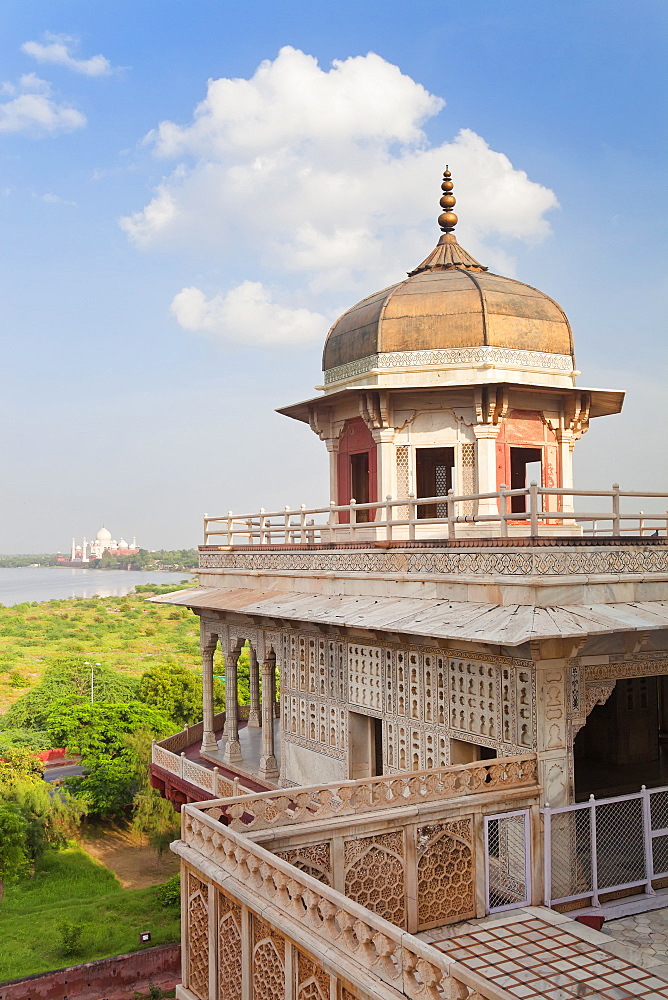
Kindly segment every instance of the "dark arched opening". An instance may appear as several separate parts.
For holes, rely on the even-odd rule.
[[[577,800],[585,800],[591,793],[597,797],[621,795],[638,791],[643,784],[649,788],[668,784],[668,677],[646,677],[618,680],[605,704],[595,706],[574,740],[575,794]]]

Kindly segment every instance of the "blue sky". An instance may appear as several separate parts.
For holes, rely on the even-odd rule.
[[[308,429],[273,413],[273,407],[307,397],[320,381],[320,351],[328,325],[344,308],[411,269],[435,244],[439,172],[446,156],[455,176],[461,243],[493,268],[543,289],[562,304],[573,324],[581,384],[628,388],[623,415],[596,421],[576,449],[577,484],[668,490],[665,405],[666,345],[665,325],[666,3],[568,2],[448,5],[393,3],[136,2],[5,2],[0,11],[0,328],[3,340],[1,552],[66,550],[71,535],[93,534],[101,524],[150,548],[197,545],[201,514],[327,502],[327,453]]]

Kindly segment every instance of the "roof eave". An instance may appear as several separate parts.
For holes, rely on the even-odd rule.
[[[489,385],[505,386],[521,391],[572,395],[578,393],[588,393],[590,397],[590,416],[595,417],[615,414],[621,412],[625,396],[625,390],[595,388],[576,386],[553,387],[540,384],[534,385],[505,379],[496,383],[489,383]],[[376,385],[356,385],[349,386],[296,403],[277,408],[275,412],[309,424],[312,409],[337,402],[353,393],[385,390],[395,393],[400,393],[421,391],[421,387],[411,386],[399,386],[383,387]],[[424,386],[425,390],[436,391],[460,390],[464,388],[475,388],[474,384],[469,382],[451,383],[444,387]]]

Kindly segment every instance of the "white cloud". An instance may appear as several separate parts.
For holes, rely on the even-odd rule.
[[[3,94],[10,96],[10,100],[0,101],[0,133],[25,133],[36,137],[41,135],[72,131],[86,126],[86,118],[81,112],[67,104],[60,103],[52,96],[50,84],[32,73],[21,76],[18,84],[6,83],[0,88]]]
[[[210,79],[205,99],[196,107],[190,124],[163,122],[144,139],[157,158],[175,163],[143,209],[120,220],[130,239],[143,249],[164,248],[206,254],[211,263],[237,267],[244,257],[256,261],[256,269],[274,285],[279,275],[286,288],[305,286],[322,311],[402,277],[432,249],[439,235],[436,223],[441,172],[447,162],[453,171],[461,223],[457,231],[465,247],[487,264],[513,270],[511,240],[536,241],[550,232],[545,215],[558,204],[554,192],[532,181],[502,153],[491,149],[482,137],[465,128],[448,142],[433,146],[424,131],[425,123],[441,111],[445,102],[374,53],[334,62],[330,70],[321,69],[314,58],[288,46],[272,61],[264,61],[250,79]]]
[[[49,204],[56,204],[66,206],[76,206],[76,202],[62,198],[62,197],[56,194],[47,192],[42,194],[33,193],[33,197]]]
[[[100,54],[84,59],[76,57],[73,53],[79,46],[79,39],[68,35],[44,33],[44,42],[28,41],[22,44],[21,48],[23,52],[39,62],[59,65],[81,74],[92,77],[108,75],[112,72],[113,67],[107,58]]]
[[[260,282],[245,281],[224,295],[218,295],[208,299],[202,291],[195,287],[184,288],[172,301],[171,310],[180,326],[187,330],[209,335],[218,340],[250,346],[302,346],[324,338],[329,325],[325,317],[304,308],[293,308],[273,302],[270,293]]]

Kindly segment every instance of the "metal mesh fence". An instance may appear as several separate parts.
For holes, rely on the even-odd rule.
[[[651,884],[652,879],[668,877],[668,831],[668,799],[668,786],[650,791],[645,789],[635,795],[586,802],[580,805],[544,810],[545,826],[550,845],[546,858],[546,884],[550,903],[592,896],[618,889]]]
[[[592,849],[589,808],[554,813],[550,818],[551,824],[551,899],[563,899],[589,893],[593,891]]]
[[[650,792],[650,809],[652,830],[659,830],[668,828],[668,791],[664,789]]]
[[[528,902],[529,890],[527,875],[527,831],[528,815],[524,813],[487,818],[488,881],[488,911],[524,905]]]
[[[602,890],[644,880],[647,877],[644,842],[643,807],[641,798],[605,803],[596,803],[597,874],[598,888]]]
[[[655,877],[662,877],[668,875],[668,835],[665,835],[653,838],[652,843],[653,873]]]

